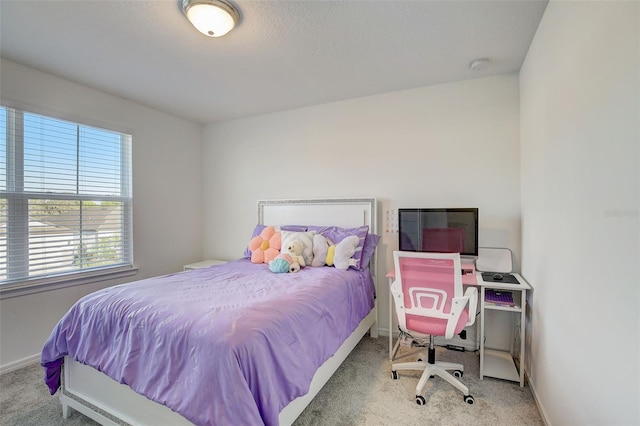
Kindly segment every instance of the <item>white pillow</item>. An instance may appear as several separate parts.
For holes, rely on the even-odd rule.
[[[301,242],[304,248],[302,254],[306,265],[311,265],[313,260],[313,237],[316,233],[316,231],[300,232],[289,231],[281,230],[281,252],[285,252],[288,244],[292,241],[297,240]]]

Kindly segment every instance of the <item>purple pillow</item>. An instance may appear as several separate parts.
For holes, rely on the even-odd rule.
[[[281,230],[300,232],[306,231],[306,226],[298,225],[288,225],[284,226],[277,227]],[[267,227],[267,225],[257,224],[250,238],[250,240],[257,236],[261,233],[263,229]],[[250,259],[251,257],[251,250],[247,247],[244,253],[243,258]]]
[[[363,269],[369,265],[370,260],[373,255],[378,244],[381,238],[381,236],[374,234],[369,233],[366,238],[361,261],[361,269]]]
[[[369,228],[367,224],[357,228],[344,228],[333,226],[328,227],[324,226],[308,226],[306,231],[316,231],[330,240],[335,244],[337,244],[345,238],[349,236],[355,235],[359,238],[359,242],[356,248],[356,251],[352,258],[356,260],[356,264],[353,268],[360,270],[366,266],[371,256],[369,253],[369,259],[366,259],[367,263],[362,262],[364,253],[365,242],[367,238]]]

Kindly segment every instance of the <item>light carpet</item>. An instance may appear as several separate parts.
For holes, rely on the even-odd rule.
[[[521,389],[518,383],[489,378],[479,381],[479,358],[476,352],[459,352],[438,348],[436,359],[461,363],[465,366],[463,381],[469,388],[475,399],[475,404],[471,405],[465,403],[460,392],[438,377],[429,380],[425,389],[426,406],[418,406],[415,402],[415,389],[420,372],[400,371],[398,380],[392,380],[388,352],[388,342],[386,338],[373,339],[365,337],[297,420],[294,426],[353,425],[474,425],[478,426],[527,425],[544,425],[528,385]],[[43,371],[37,364],[0,376],[0,426],[93,426],[98,424],[74,410],[68,419],[63,419],[57,395],[51,397],[43,381]]]

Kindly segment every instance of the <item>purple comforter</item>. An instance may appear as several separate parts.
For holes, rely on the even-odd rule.
[[[62,358],[66,355],[93,367],[150,399],[167,406],[197,425],[258,424],[277,425],[280,410],[298,396],[306,394],[315,370],[331,356],[374,306],[374,287],[369,271],[341,271],[331,267],[306,268],[295,274],[273,274],[266,264],[256,265],[245,259],[221,265],[114,286],[91,294],[78,301],[58,323],[43,348],[41,363],[46,369],[47,383],[52,394],[59,388]]]

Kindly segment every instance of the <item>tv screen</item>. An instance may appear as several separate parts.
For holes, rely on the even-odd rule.
[[[404,251],[434,252],[447,253],[460,253],[461,255],[478,256],[478,208],[413,208],[411,209],[398,209],[399,250]]]

